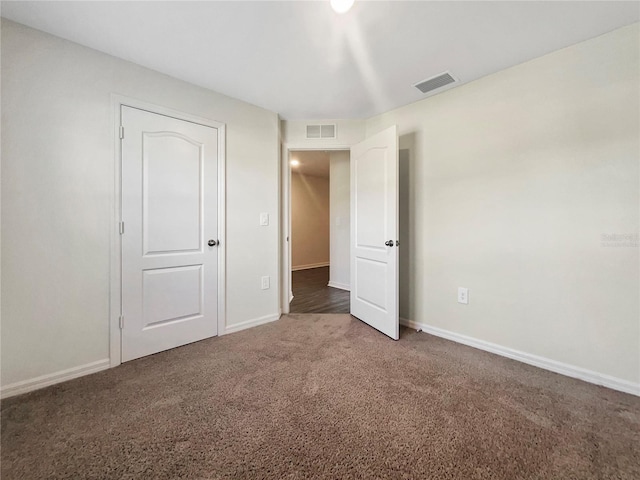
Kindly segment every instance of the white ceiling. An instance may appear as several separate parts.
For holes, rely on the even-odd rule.
[[[292,151],[290,154],[290,160],[299,160],[299,166],[291,166],[291,171],[295,173],[311,176],[329,178],[330,174],[330,154],[326,151]]]
[[[287,119],[363,118],[425,98],[412,84],[447,70],[465,83],[640,20],[640,2],[596,2],[590,1],[548,2],[442,2],[356,1],[351,11],[344,15],[334,14],[327,0],[288,2],[54,2],[2,2],[2,16],[170,75],[277,112]]]

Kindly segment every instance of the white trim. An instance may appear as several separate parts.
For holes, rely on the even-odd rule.
[[[281,302],[280,309],[284,315],[290,313],[290,304],[291,300],[287,301],[287,295],[293,297],[292,290],[291,249],[291,240],[290,236],[291,228],[291,209],[290,194],[291,188],[290,153],[286,144],[282,142],[280,159],[281,163],[281,199],[282,214],[280,227],[282,240],[280,256],[282,274],[280,284],[280,292]]]
[[[120,136],[121,114],[121,104],[125,98],[112,93],[111,98],[111,119],[113,127],[114,151],[114,187],[111,207],[113,215],[110,240],[110,273],[109,340],[110,366],[115,367],[121,364],[121,333],[119,325],[119,318],[121,314],[121,241],[120,237],[121,205],[121,141]]]
[[[515,360],[540,368],[598,385],[634,395],[640,396],[640,384],[590,370],[513,349],[482,340],[410,320],[401,318],[400,323],[405,326],[423,331],[430,334],[472,347]]]
[[[286,144],[285,147],[287,154],[292,150],[297,151],[350,151],[352,145],[323,145],[321,141],[316,143],[312,142],[308,142],[299,145],[293,144]]]
[[[110,287],[110,332],[109,336],[110,344],[110,367],[120,366],[122,357],[121,340],[121,331],[119,325],[119,319],[121,312],[121,240],[119,228],[121,217],[121,141],[120,137],[121,111],[123,105],[217,129],[218,143],[218,236],[219,244],[217,248],[218,260],[218,276],[217,325],[218,335],[226,334],[226,146],[226,125],[218,121],[181,112],[173,109],[117,94],[111,94],[111,118],[114,129],[113,135],[114,141],[114,194],[112,207],[113,215],[111,232]]]
[[[350,291],[350,285],[337,282],[329,281],[328,284],[329,288],[330,287],[336,288],[348,291]]]
[[[285,262],[282,257],[287,250],[286,245],[288,239],[285,236],[285,230],[282,226],[287,217],[284,211],[283,196],[283,191],[286,187],[283,185],[284,177],[281,172],[284,163],[282,159],[283,153],[283,146],[284,142],[282,137],[283,129],[282,118],[277,114],[278,128],[277,148],[278,150],[278,207],[277,223],[278,235],[278,255],[277,253],[278,274],[276,283],[278,299],[279,310],[282,314],[283,309],[288,305],[286,301],[286,290],[282,289],[284,282],[283,277],[291,273],[283,270]]]
[[[292,266],[291,270],[294,271],[305,270],[329,266],[331,264],[328,262],[320,262],[322,263],[308,264],[306,265]]]
[[[238,332],[250,328],[268,323],[275,321],[279,319],[282,314],[279,313],[269,315],[246,321],[233,325],[227,326],[225,334],[228,334]]]
[[[218,128],[218,180],[217,184],[218,194],[218,243],[217,247],[218,259],[218,296],[217,301],[218,313],[217,317],[218,327],[218,336],[226,334],[226,125],[220,124]]]
[[[281,199],[282,215],[280,228],[281,228],[281,251],[280,255],[282,276],[280,284],[280,300],[282,313],[286,314],[290,312],[290,303],[293,296],[292,292],[291,265],[291,244],[290,240],[291,230],[291,203],[290,198],[291,170],[289,165],[290,157],[290,151],[350,151],[352,145],[325,145],[320,141],[314,142],[306,142],[302,144],[292,144],[283,142],[280,161],[281,161]],[[288,296],[292,297],[287,301]]]
[[[53,373],[44,375],[30,379],[3,386],[0,389],[0,397],[2,399],[40,389],[52,385],[60,383],[76,378],[101,371],[110,368],[110,359],[106,358],[101,360]]]

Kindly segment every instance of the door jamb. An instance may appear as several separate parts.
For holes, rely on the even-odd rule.
[[[122,95],[111,94],[111,125],[113,125],[114,165],[114,188],[111,207],[112,213],[110,251],[110,292],[109,315],[109,346],[110,368],[122,364],[122,332],[120,325],[122,290],[121,273],[121,240],[120,227],[122,207],[121,188],[121,141],[120,137],[121,115],[121,106],[127,106],[217,129],[218,143],[218,169],[217,173],[218,183],[218,236],[219,244],[217,249],[218,259],[217,324],[218,336],[224,335],[226,328],[226,125],[220,122],[186,113],[169,108]]]
[[[351,145],[332,145],[312,144],[306,143],[301,145],[293,144],[283,144],[281,158],[281,189],[282,195],[281,200],[282,210],[281,214],[282,218],[281,227],[281,266],[282,272],[280,290],[280,301],[282,314],[288,314],[290,311],[290,303],[293,298],[292,290],[291,269],[291,242],[289,241],[291,234],[291,171],[289,163],[291,151],[351,151]]]

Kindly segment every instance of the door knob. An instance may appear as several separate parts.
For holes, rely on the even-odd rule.
[[[395,246],[394,245],[394,241],[393,240],[389,240],[385,242],[385,245],[391,247]]]
[[[215,240],[212,239],[208,241],[208,245],[211,247],[215,246],[220,242],[218,242]]]

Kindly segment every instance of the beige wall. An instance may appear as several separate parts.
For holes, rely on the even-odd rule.
[[[292,172],[291,177],[291,214],[292,270],[324,265],[329,265],[329,178],[305,175]]]
[[[399,126],[401,162],[406,161],[406,205],[401,212],[409,220],[400,244],[411,251],[404,254],[401,290],[401,316],[438,328],[637,384],[640,380],[639,256],[636,235],[634,247],[623,241],[603,242],[603,234],[639,234],[639,139],[640,123],[639,26],[635,24],[509,69],[411,105],[367,120],[367,136],[395,123]],[[469,288],[470,304],[457,304],[456,291],[459,286]]]
[[[278,318],[278,187],[278,119],[276,114],[12,22],[2,20],[2,270],[1,381],[3,386],[102,363],[109,358],[110,242],[113,227],[115,154],[113,138],[114,126],[109,95],[119,94],[226,123],[227,185],[227,327],[239,328],[252,322]],[[261,211],[272,214],[270,227],[258,226]],[[271,289],[261,291],[260,276],[272,276]]]
[[[330,273],[329,286],[350,290],[350,151],[345,151],[330,152]]]

